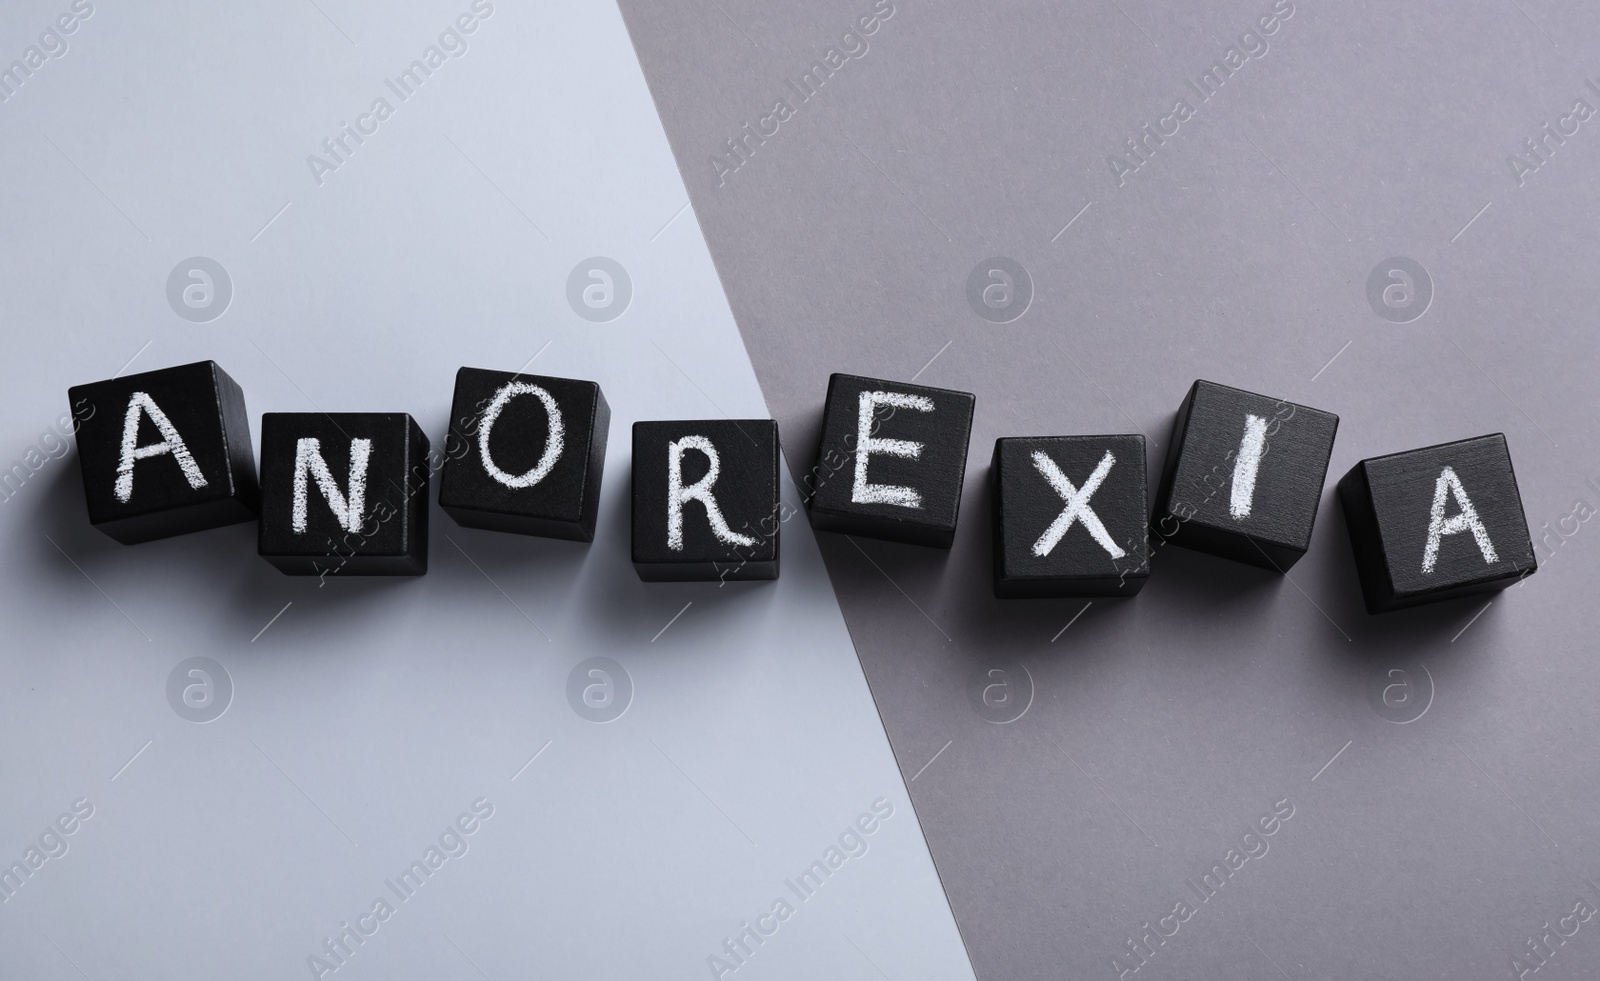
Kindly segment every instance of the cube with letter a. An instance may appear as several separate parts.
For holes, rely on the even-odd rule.
[[[243,391],[214,361],[203,361],[73,387],[68,391],[79,423],[77,440],[90,523],[117,541],[130,544],[252,520],[258,511],[259,490]]]
[[[1335,414],[1199,379],[1193,385],[1177,414],[1152,517],[1152,528],[1164,541],[1280,572],[1287,571],[1308,550],[1338,424]]]
[[[809,510],[814,528],[944,548],[952,544],[959,513],[975,400],[969,393],[836,373],[830,377],[816,468],[809,478]]]
[[[359,413],[265,413],[262,422],[262,507],[258,551],[263,558],[288,575],[422,575],[427,569],[428,489],[431,470],[427,462],[428,440],[408,413],[363,412]]]
[[[1149,575],[1145,438],[1140,434],[1125,435],[1007,438],[996,440],[991,475],[993,491],[993,579],[995,596],[1003,598],[1131,596],[1140,592]]]
[[[1463,596],[1500,590],[1534,573],[1538,567],[1505,437],[1494,434],[1359,461],[1338,484],[1368,613],[1379,613]]]

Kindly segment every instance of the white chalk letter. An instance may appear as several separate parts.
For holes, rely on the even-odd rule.
[[[1250,515],[1258,470],[1265,446],[1267,419],[1253,414],[1247,414],[1245,429],[1236,458],[1230,497],[1230,514],[1236,520],[1242,520]]]
[[[1115,462],[1114,454],[1108,450],[1080,489],[1075,487],[1051,458],[1041,451],[1034,451],[1032,457],[1035,467],[1066,503],[1062,511],[1033,546],[1033,553],[1041,558],[1050,554],[1076,519],[1080,522],[1098,544],[1109,553],[1112,559],[1121,559],[1126,553],[1113,540],[1089,504],[1090,499],[1108,474]]]
[[[684,548],[683,529],[683,505],[691,500],[698,500],[704,505],[711,529],[716,539],[725,544],[751,546],[757,543],[755,538],[734,532],[729,528],[711,491],[720,473],[720,458],[713,444],[704,436],[690,435],[668,444],[668,548],[681,552]],[[709,462],[709,470],[701,479],[686,488],[682,483],[682,456],[686,449],[695,449],[705,455]]]
[[[185,478],[192,490],[206,487],[207,482],[182,438],[166,415],[146,392],[138,391],[132,393],[126,410],[117,479],[114,486],[115,497],[125,504],[132,498],[134,467],[137,460],[170,453],[178,463]],[[136,446],[141,411],[148,416],[162,437],[161,442],[140,447]]]
[[[934,401],[924,396],[880,391],[863,392],[859,396],[857,442],[852,503],[891,504],[915,509],[921,507],[921,495],[911,487],[869,483],[867,478],[868,458],[871,453],[880,453],[908,459],[918,459],[924,446],[919,442],[875,437],[871,435],[876,406],[886,405],[896,409],[909,409],[922,412],[934,412]]]
[[[1451,467],[1445,466],[1437,478],[1422,566],[1423,574],[1431,573],[1435,568],[1442,537],[1471,530],[1485,563],[1492,564],[1499,560],[1486,528],[1481,521],[1461,482]],[[1444,515],[1447,489],[1455,500],[1459,513],[1447,519]]]
[[[348,483],[348,497],[338,487],[321,453],[320,442],[318,438],[300,438],[297,442],[292,501],[292,530],[296,533],[306,533],[308,516],[308,474],[315,479],[317,485],[341,527],[349,533],[359,533],[363,522],[368,465],[372,444],[370,439],[352,438],[350,446],[350,463]]]
[[[512,381],[499,389],[484,413],[479,425],[479,446],[482,465],[492,478],[506,487],[517,489],[531,487],[545,478],[561,455],[564,445],[564,424],[556,400],[543,388],[526,382]],[[490,453],[490,432],[499,415],[512,398],[519,395],[535,395],[545,407],[548,420],[547,441],[542,455],[534,468],[521,475],[508,474],[493,463]]]

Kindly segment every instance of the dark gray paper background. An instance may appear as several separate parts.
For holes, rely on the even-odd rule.
[[[1600,122],[1567,116],[1579,98],[1600,111],[1600,11],[1554,1],[1293,4],[1294,13],[1208,102],[1188,86],[1273,7],[1269,0],[977,4],[906,0],[806,102],[788,86],[872,8],[866,0],[703,0],[621,5],[733,309],[797,472],[812,454],[828,372],[847,371],[971,391],[979,396],[959,532],[949,552],[821,534],[826,563],[976,969],[984,980],[1116,978],[1125,943],[1186,898],[1198,911],[1148,957],[1137,978],[1514,977],[1546,924],[1575,935],[1534,944],[1542,978],[1590,977],[1600,966],[1600,921],[1569,918],[1579,898],[1600,907],[1594,643],[1600,527],[1569,515],[1600,502],[1594,435]],[[1005,435],[1143,431],[1158,467],[1174,410],[1196,376],[1331,410],[1342,419],[1310,553],[1286,578],[1176,549],[1158,549],[1149,587],[1134,601],[995,601],[990,596],[987,473],[993,439]],[[1359,458],[1495,431],[1506,432],[1543,568],[1501,596],[1371,618],[1364,612],[1333,483]],[[1018,262],[1031,277],[1031,304],[1019,320],[993,324],[968,300],[968,274],[995,255]],[[1207,903],[1187,884],[1242,844],[1253,823],[1287,798],[1294,813]],[[1105,159],[1183,99],[1195,110],[1121,186]],[[721,181],[710,160],[783,98],[794,111]],[[1576,131],[1534,159],[1524,146],[1547,123]],[[1381,297],[1389,268],[1409,270],[1414,292]]]

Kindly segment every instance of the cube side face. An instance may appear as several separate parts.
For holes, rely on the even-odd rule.
[[[1182,522],[1172,535],[1165,536],[1164,541],[1192,550],[1271,571],[1286,572],[1305,555],[1305,551],[1271,542],[1258,540],[1246,535],[1190,522]]]
[[[129,544],[251,520],[259,509],[259,492],[242,389],[213,362],[206,361],[71,387],[69,401],[88,410],[79,420],[77,439],[87,510],[91,523],[114,539]],[[131,443],[124,447],[130,416],[133,422]],[[132,465],[123,467],[125,454]]]
[[[633,468],[632,480],[631,553],[636,570],[643,581],[709,581],[768,580],[777,578],[779,559],[779,441],[776,421],[760,420],[635,421],[632,432]],[[671,506],[670,470],[675,455],[678,465],[678,506]],[[705,448],[713,450],[717,473],[711,478],[712,455]]]
[[[1347,525],[1356,567],[1367,611],[1372,614],[1384,612],[1395,608],[1395,596],[1373,506],[1364,461],[1356,464],[1338,483],[1338,492]]]
[[[1177,521],[1180,525],[1168,538],[1178,544],[1270,568],[1286,569],[1308,550],[1339,420],[1333,413],[1201,380],[1194,384],[1175,428],[1175,447],[1170,449],[1168,472],[1163,474],[1154,521]]]
[[[439,495],[440,507],[462,526],[588,542],[592,541],[597,518],[610,412],[599,386],[594,382],[461,367],[457,375]],[[486,427],[489,434],[486,460],[481,437]],[[559,426],[552,426],[551,404],[555,405]],[[552,434],[559,434],[559,445],[552,452]]]
[[[1144,436],[1132,435],[1010,438],[997,439],[991,473],[994,489],[994,594],[1003,598],[1136,595],[1149,575],[1148,494]],[[1069,524],[1061,516],[1071,509]]]
[[[1395,608],[1503,588],[1536,571],[1537,562],[1504,435],[1494,434],[1362,461]]]
[[[1095,579],[1083,578],[1061,581],[1025,579],[996,580],[994,594],[997,599],[1065,599],[1133,598],[1143,589],[1149,576],[1125,576]]]
[[[953,545],[955,528],[948,526],[930,526],[916,522],[844,513],[834,513],[813,509],[810,513],[812,527],[818,530],[948,550]]]
[[[968,393],[836,373],[830,379],[817,462],[817,485],[808,503],[815,528],[940,547],[950,546],[957,524],[976,398]],[[857,449],[864,444],[867,450],[865,480],[858,480]],[[863,444],[862,412],[868,420]],[[909,444],[918,444],[913,458]]]
[[[1178,470],[1178,466],[1196,390],[1201,383],[1196,381],[1186,394],[1175,415],[1164,456],[1160,479],[1157,486],[1151,519],[1151,525],[1159,526],[1177,516],[1173,510],[1172,493]]]
[[[212,363],[223,422],[223,434],[227,444],[227,452],[234,480],[235,496],[254,513],[259,513],[260,487],[250,429],[248,412],[242,387],[216,364]]]
[[[597,403],[592,419],[592,432],[584,496],[584,509],[580,517],[579,531],[584,537],[575,540],[592,542],[597,525],[608,444],[611,413],[608,403],[597,385],[596,390]]]
[[[751,561],[742,560],[730,562],[679,563],[633,563],[642,582],[708,582],[773,581],[779,578],[779,565],[777,561]]]
[[[422,575],[427,569],[428,438],[406,413],[266,413],[262,422],[262,513],[258,549],[262,557],[289,575]],[[364,468],[358,457],[366,452]]]

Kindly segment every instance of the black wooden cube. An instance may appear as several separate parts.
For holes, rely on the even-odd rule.
[[[817,464],[810,478],[808,504],[814,528],[943,548],[951,546],[957,523],[976,397],[968,393],[837,373],[830,376]]]
[[[779,550],[778,424],[770,420],[640,421],[633,425],[632,528],[632,560],[643,581],[703,581],[770,580],[778,578]]]
[[[994,594],[1001,598],[1134,596],[1143,588],[1149,573],[1145,436],[1133,435],[1004,438],[996,440],[992,465]]]
[[[1342,478],[1338,486],[1368,612],[1379,613],[1504,588],[1536,572],[1538,568],[1505,436],[1494,434],[1362,460]]]
[[[117,541],[132,544],[255,519],[261,499],[242,388],[214,362],[205,361],[72,387],[68,393],[78,425],[77,441],[90,523]]]
[[[439,493],[439,506],[461,526],[585,542],[594,540],[611,410],[595,382],[462,367],[457,374]]]
[[[262,420],[262,506],[258,552],[263,558],[288,575],[422,575],[427,567],[429,440],[407,413],[265,413]]]
[[[1333,413],[1201,380],[1193,385],[1177,414],[1152,517],[1152,528],[1164,541],[1283,573],[1308,550],[1339,419]]]

